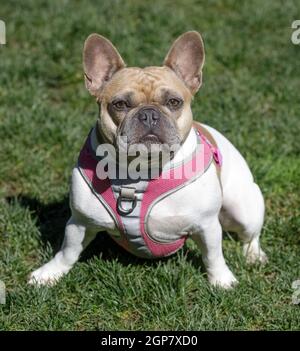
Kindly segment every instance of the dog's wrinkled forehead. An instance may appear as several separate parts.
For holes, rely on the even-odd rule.
[[[175,93],[181,95],[180,97],[186,101],[190,100],[192,96],[190,92],[181,80],[176,75],[172,70],[167,67],[152,67],[140,68],[133,67],[129,68],[124,68],[118,71],[106,85],[103,90],[102,97],[102,102],[110,102],[111,99],[119,97],[128,97],[135,100],[135,103],[160,103],[164,95]]]

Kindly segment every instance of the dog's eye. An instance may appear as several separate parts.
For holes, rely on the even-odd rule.
[[[168,100],[167,105],[169,108],[174,109],[178,108],[182,105],[182,101],[176,98],[172,98]]]
[[[127,109],[129,107],[128,103],[124,100],[120,100],[113,102],[113,104],[114,108],[120,111]]]

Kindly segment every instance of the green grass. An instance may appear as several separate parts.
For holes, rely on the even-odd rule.
[[[8,1],[1,4],[0,18],[7,23],[7,45],[0,47],[0,277],[7,287],[7,303],[0,306],[0,330],[11,330],[125,330],[153,329],[232,330],[281,330],[300,329],[300,307],[292,304],[292,282],[300,278],[299,249],[300,245],[299,194],[300,177],[299,140],[300,131],[299,66],[300,47],[291,44],[291,22],[300,17],[300,1],[199,1],[195,0],[151,1],[37,1]],[[70,173],[82,144],[97,115],[97,107],[85,89],[83,81],[81,55],[84,39],[92,32],[98,32],[110,38],[119,49],[128,65],[160,65],[171,43],[178,34],[194,28],[203,34],[206,48],[206,62],[204,72],[204,84],[193,103],[194,118],[212,125],[228,137],[245,156],[265,197],[267,208],[262,244],[269,257],[269,263],[264,267],[250,267],[245,264],[239,243],[225,235],[224,252],[229,265],[240,281],[239,286],[228,292],[211,289],[201,268],[201,255],[191,242],[179,253],[166,260],[147,262],[134,258],[120,249],[105,235],[99,236],[72,271],[56,287],[36,289],[25,284],[28,273],[48,260],[59,247],[68,215],[68,190]]]

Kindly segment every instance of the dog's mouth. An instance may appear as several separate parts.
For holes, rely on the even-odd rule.
[[[152,133],[148,133],[144,135],[139,139],[139,143],[148,144],[148,143],[153,144],[162,144],[162,140],[156,134]]]

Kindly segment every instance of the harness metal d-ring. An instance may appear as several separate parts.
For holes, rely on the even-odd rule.
[[[117,200],[117,209],[119,213],[119,214],[123,215],[127,215],[131,213],[133,213],[132,212],[136,206],[137,202],[137,198],[135,195],[133,199],[125,198],[120,195],[119,196]],[[131,207],[127,209],[124,209],[122,206],[122,200],[124,200],[128,202],[131,201]]]

